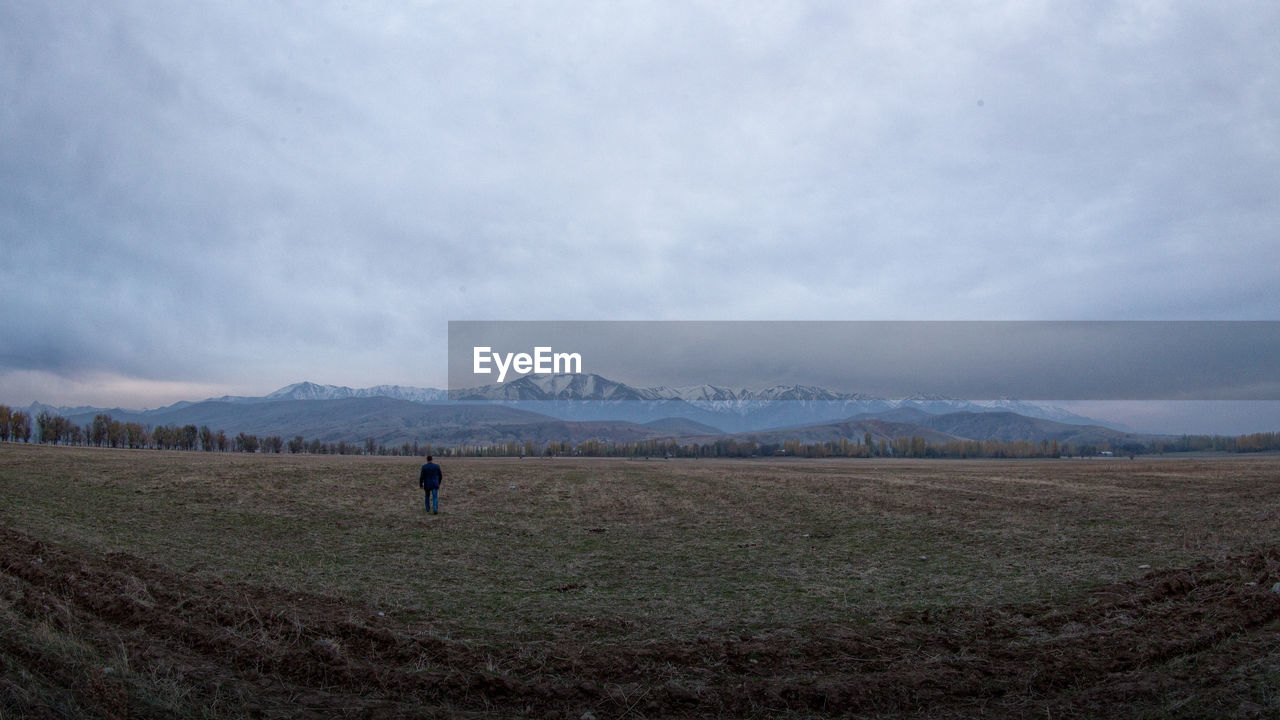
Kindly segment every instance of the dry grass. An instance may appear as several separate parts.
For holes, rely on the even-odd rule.
[[[2,445],[0,449],[0,522],[24,533],[84,549],[137,555],[181,571],[367,601],[402,620],[421,623],[444,638],[502,644],[564,634],[631,642],[792,628],[831,622],[865,622],[897,610],[1048,600],[1148,572],[1265,547],[1280,534],[1280,463],[1275,459],[984,461],[678,461],[445,459],[441,516],[424,516],[415,459],[336,456],[263,456]]]
[[[1275,458],[1055,461],[682,460],[678,461],[445,459],[441,516],[424,515],[415,459],[320,456],[261,456],[0,445],[0,717],[190,716],[557,717],[886,717],[1262,717],[1280,712],[1280,597],[1268,590],[1280,577],[1280,462]]]

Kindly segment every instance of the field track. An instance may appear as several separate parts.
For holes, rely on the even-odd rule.
[[[1207,692],[1226,691],[1207,670],[1235,667],[1259,650],[1276,657],[1280,596],[1268,587],[1280,579],[1280,555],[1274,552],[1235,558],[1221,564],[1157,572],[1140,581],[1100,588],[1068,607],[1019,606],[900,617],[875,630],[822,626],[791,637],[718,638],[636,648],[551,642],[533,658],[445,641],[401,627],[354,603],[244,585],[200,582],[124,555],[95,556],[59,549],[6,529],[0,535],[5,600],[27,625],[45,624],[114,646],[121,643],[130,661],[177,675],[208,702],[221,695],[250,714],[397,717],[470,710],[549,716],[689,715],[765,716],[781,712],[962,714],[985,707],[1037,715],[1050,708],[1056,717],[1156,701],[1175,687],[1202,685]],[[75,688],[78,702],[109,717],[146,716],[149,708],[133,705],[128,687],[106,672],[11,643],[6,636],[3,657],[62,687]],[[1167,670],[1187,659],[1186,677]],[[4,681],[16,680],[10,666]]]

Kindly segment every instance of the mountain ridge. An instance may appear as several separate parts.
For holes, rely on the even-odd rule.
[[[434,436],[467,443],[502,443],[520,439],[558,437],[571,442],[587,436],[615,442],[650,438],[785,437],[837,438],[850,431],[859,439],[867,432],[887,438],[910,427],[920,437],[978,439],[1081,438],[1121,437],[1125,431],[1062,410],[1017,400],[969,401],[933,396],[886,399],[855,393],[842,393],[811,385],[776,385],[756,390],[708,385],[638,388],[594,374],[563,374],[538,377],[527,376],[505,383],[453,391],[398,385],[353,388],[305,381],[288,385],[264,396],[228,396],[181,402],[153,410],[50,408],[33,402],[32,415],[44,408],[84,425],[103,412],[118,420],[154,426],[196,424],[235,432],[354,441],[370,438],[391,444]],[[1064,424],[1089,430],[1062,430],[1063,412],[1072,421]],[[861,421],[893,424],[889,426],[854,427]]]
[[[527,376],[508,382],[450,391],[429,387],[386,385],[357,388],[304,381],[288,385],[262,396],[224,396],[197,401],[181,401],[153,410],[104,409],[85,406],[71,408],[32,403],[28,409],[33,415],[45,410],[66,416],[98,412],[115,414],[160,413],[205,401],[250,404],[283,400],[329,400],[355,398],[386,397],[427,404],[463,401],[483,401],[515,406],[567,420],[610,420],[609,413],[619,413],[620,418],[642,423],[669,417],[683,417],[728,431],[769,429],[800,425],[819,420],[839,420],[861,414],[874,414],[906,407],[937,414],[964,410],[986,412],[1005,411],[1062,422],[1099,425],[1129,431],[1118,424],[1075,414],[1058,407],[1013,399],[963,400],[933,395],[918,395],[901,398],[884,398],[858,393],[837,392],[813,385],[776,385],[760,389],[730,388],[707,384],[675,387],[665,386],[638,388],[594,374],[562,374],[537,377]]]

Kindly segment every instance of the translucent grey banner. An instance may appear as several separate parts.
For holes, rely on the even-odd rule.
[[[1003,398],[1071,400],[1280,400],[1280,322],[1268,321],[453,321],[449,323],[449,388],[452,399],[516,399],[535,386],[548,393],[580,376],[579,383],[594,375],[631,388],[677,388],[703,385],[754,390],[777,386],[813,386],[833,392],[887,398],[931,396],[973,400]],[[614,399],[644,399],[644,395],[612,390]]]

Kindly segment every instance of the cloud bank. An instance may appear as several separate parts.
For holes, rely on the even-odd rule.
[[[1249,1],[1190,6],[986,2],[907,7],[900,3],[348,3],[64,3],[0,4],[0,277],[7,303],[0,317],[0,396],[10,402],[61,401],[86,386],[152,387],[156,400],[189,398],[198,387],[253,394],[301,379],[347,384],[444,385],[448,320],[1017,320],[1276,319],[1280,213],[1280,49],[1272,36],[1280,7]]]

